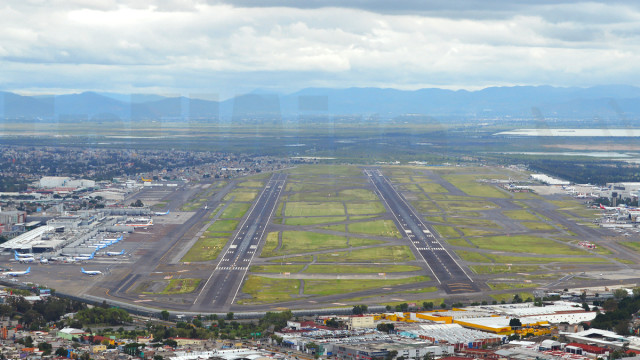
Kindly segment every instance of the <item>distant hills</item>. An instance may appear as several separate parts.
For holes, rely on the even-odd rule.
[[[640,87],[612,85],[586,88],[571,87],[567,88],[544,86],[492,87],[476,91],[457,91],[433,88],[412,91],[380,88],[349,88],[345,89],[309,88],[285,95],[256,92],[221,101],[179,97],[166,97],[152,94],[134,95],[89,92],[52,96],[24,96],[9,92],[0,92],[0,117],[7,119],[29,119],[67,121],[131,119],[135,120],[154,119],[206,119],[217,118],[237,120],[322,115],[375,115],[381,118],[390,118],[402,115],[423,115],[436,117],[473,118],[481,119],[512,118],[536,119],[540,117],[566,119],[594,118],[628,120],[640,118]]]

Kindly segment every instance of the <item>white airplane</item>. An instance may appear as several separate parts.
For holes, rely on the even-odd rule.
[[[83,255],[74,257],[73,259],[76,261],[92,260],[94,257],[96,251],[95,251],[89,255]]]
[[[154,215],[159,216],[169,215],[170,211],[170,210],[165,211],[167,212],[155,212]]]
[[[144,224],[138,223],[132,223],[116,224],[116,226],[121,226],[140,227],[146,227],[151,226],[153,225],[153,221],[152,219],[145,223]]]
[[[34,255],[28,254],[31,256],[22,256],[16,252],[15,251],[14,259],[17,261],[25,263],[30,263],[35,261],[35,258],[32,256]]]
[[[124,255],[124,249],[120,252],[107,252],[106,254],[109,256],[113,256]]]
[[[102,274],[102,272],[97,270],[91,270],[87,271],[83,269],[85,268],[81,268],[82,273],[86,274],[90,276],[98,275]]]
[[[16,261],[18,258],[25,258],[34,257],[34,255],[32,254],[21,254],[14,250],[15,257]]]
[[[29,268],[25,271],[18,271],[6,272],[2,274],[6,276],[11,276],[15,277],[23,275],[26,275],[30,273],[30,267],[27,267]]]
[[[640,212],[640,209],[638,208],[632,207],[634,208],[627,207],[626,205],[617,207],[610,207],[604,206],[601,204],[599,204],[600,209],[605,210],[612,210],[630,212]]]
[[[43,264],[48,264],[49,260],[44,257],[41,257],[40,259],[40,263]]]

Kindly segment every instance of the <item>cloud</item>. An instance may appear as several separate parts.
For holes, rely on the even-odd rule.
[[[278,0],[258,1],[242,0],[233,2],[182,0],[151,1],[139,0],[126,2],[81,0],[44,2],[10,0],[0,8],[3,30],[0,34],[0,89],[29,91],[94,90],[137,92],[189,93],[193,92],[233,94],[258,88],[289,91],[311,86],[344,87],[354,86],[475,88],[494,85],[528,84],[575,85],[582,86],[606,83],[637,83],[640,77],[635,64],[639,63],[640,7],[633,2],[524,1],[454,1],[298,1]]]

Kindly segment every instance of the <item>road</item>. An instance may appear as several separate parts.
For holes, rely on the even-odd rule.
[[[443,290],[449,294],[456,294],[481,291],[478,285],[472,280],[461,266],[443,246],[433,230],[426,225],[412,207],[396,190],[378,169],[364,169],[365,173],[372,182],[376,189],[379,196],[383,201],[388,209],[394,216],[394,220],[402,233],[411,243],[424,260]]]
[[[234,237],[227,247],[226,251],[198,294],[191,308],[192,311],[227,311],[235,300],[251,262],[273,214],[286,181],[286,174],[273,174]]]

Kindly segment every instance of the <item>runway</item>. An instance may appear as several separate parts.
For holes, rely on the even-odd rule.
[[[409,203],[405,201],[381,172],[375,169],[364,169],[365,173],[375,187],[379,196],[388,209],[394,215],[394,220],[404,237],[408,239],[423,259],[444,291],[450,294],[456,294],[481,291],[479,287],[442,245],[435,232],[425,224]]]
[[[227,311],[235,300],[253,258],[263,237],[278,202],[279,197],[285,185],[286,179],[286,174],[273,174],[234,237],[227,247],[224,254],[198,294],[190,311]]]

